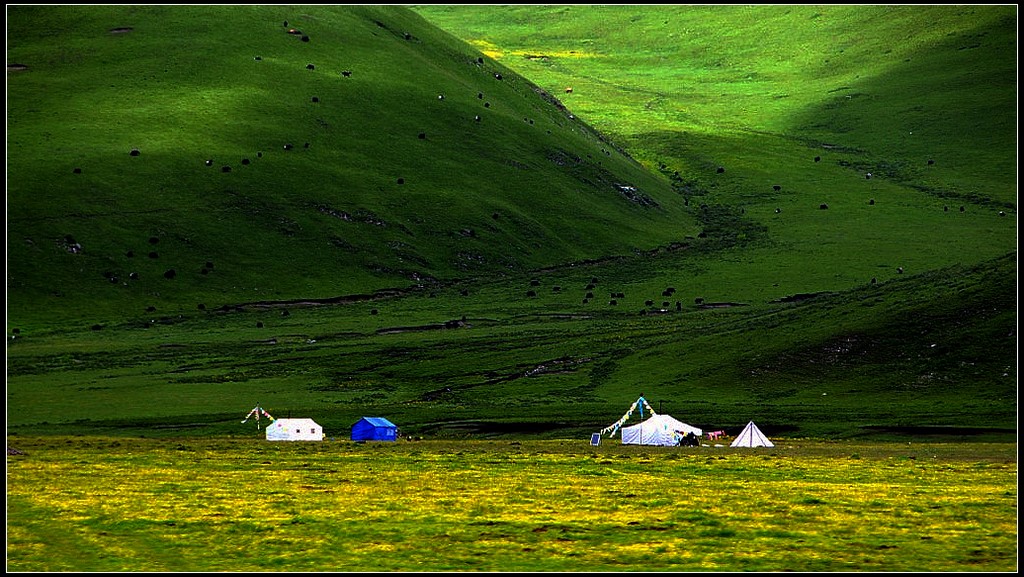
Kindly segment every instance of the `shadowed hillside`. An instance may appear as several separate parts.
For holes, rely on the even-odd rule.
[[[239,302],[337,297],[486,274],[521,273],[534,268],[666,245],[698,230],[665,179],[645,170],[581,122],[542,89],[402,9],[387,7],[17,7],[9,8],[9,60],[24,67],[8,73],[8,288],[12,322],[27,325],[37,316],[99,319],[128,310],[172,312]]]

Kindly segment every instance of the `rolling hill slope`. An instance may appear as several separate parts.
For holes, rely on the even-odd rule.
[[[35,315],[102,320],[125,309],[194,310],[196,306],[273,299],[324,298],[470,276],[511,272],[665,245],[698,229],[665,178],[642,169],[530,82],[434,28],[409,11],[391,7],[16,7],[9,8],[9,61],[24,68],[8,72],[8,305],[14,323],[31,324]]]
[[[938,433],[1016,438],[1016,254],[1015,13],[1007,7],[377,6],[16,6],[8,8],[8,431],[164,435],[243,435],[237,421],[258,401],[276,416],[312,416],[333,436],[368,413],[389,416],[410,434],[584,436],[617,419],[640,391],[689,423],[733,431],[755,416],[766,433],[834,437]]]

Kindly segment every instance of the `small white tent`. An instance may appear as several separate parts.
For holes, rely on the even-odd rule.
[[[774,447],[774,445],[760,430],[751,420],[739,435],[735,438],[730,447]]]
[[[311,419],[307,418],[299,418],[293,419],[289,418],[287,419],[277,419],[266,428],[266,439],[272,441],[323,441],[323,431],[321,426]]]
[[[648,419],[635,425],[622,428],[621,432],[622,444],[628,444],[670,446],[678,446],[680,438],[688,433],[692,433],[698,437],[702,436],[703,430],[683,423],[666,414],[655,414]]]

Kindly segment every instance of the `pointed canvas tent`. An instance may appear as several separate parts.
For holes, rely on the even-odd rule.
[[[602,430],[599,434],[608,434],[611,438],[621,428],[623,444],[632,444],[673,446],[678,445],[681,438],[689,432],[699,437],[703,434],[701,429],[688,425],[677,420],[668,415],[658,415],[642,395],[639,399],[632,404],[626,414],[615,423]],[[629,419],[634,410],[639,409],[642,419],[645,407],[652,417],[638,424],[623,429],[622,425]]]
[[[622,444],[656,445],[661,446],[677,446],[682,436],[691,433],[699,437],[704,433],[701,429],[685,424],[666,414],[655,414],[648,419],[638,424],[622,428]]]
[[[729,447],[774,447],[774,445],[760,430],[751,420],[739,435],[735,439]]]

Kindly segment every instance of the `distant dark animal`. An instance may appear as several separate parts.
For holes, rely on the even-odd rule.
[[[206,305],[202,303],[199,303],[197,306],[198,310],[204,310],[206,309]]]
[[[370,314],[373,315],[377,315],[379,311],[377,310],[379,309],[371,309]]]
[[[131,148],[130,155],[133,156],[138,156],[141,154],[140,153],[139,149],[135,148],[133,148],[132,150]]]
[[[283,145],[283,149],[286,150],[291,150],[293,147],[293,145],[289,143],[290,144],[287,144]]]
[[[477,114],[474,118],[474,119],[476,122],[480,122],[481,121],[481,117],[478,115]]]
[[[262,60],[261,56],[258,56],[258,55],[254,57],[255,62],[256,61],[260,61]]]
[[[418,138],[421,139],[426,139],[426,134],[422,132],[418,134]]]
[[[352,73],[349,70],[345,70],[341,72],[341,75],[345,77],[350,77]]]
[[[489,102],[485,102],[484,105],[485,108],[489,108],[490,104]]]
[[[478,57],[476,62],[481,64],[483,63],[483,59],[482,57]]]
[[[290,314],[290,313],[287,309],[283,309],[281,312],[281,316],[289,316]]]
[[[442,94],[439,94],[438,96],[438,100],[444,100],[445,98],[446,97]]]
[[[826,210],[829,208],[827,204],[823,203],[818,207],[822,210]]]
[[[125,256],[129,258],[133,258],[134,256],[134,252],[131,250],[130,250],[126,252]]]
[[[210,261],[206,261],[205,266],[207,268],[212,269],[214,268],[214,264]]]
[[[539,280],[535,279],[531,279],[530,284],[532,286],[538,286],[539,284]]]
[[[288,21],[284,21],[283,24],[283,26],[287,27],[288,25]]]
[[[231,168],[232,167],[224,165],[226,166],[222,166],[222,172],[226,173],[231,171]]]
[[[262,158],[263,154],[262,152],[257,152],[257,156],[258,158]]]
[[[599,282],[598,281],[597,277],[592,277],[590,283],[595,285]]]
[[[927,162],[928,165],[932,165],[934,164],[934,160],[933,159],[929,159]]]
[[[565,93],[570,94],[568,93],[573,93],[573,88],[571,87],[566,87],[565,89]]]
[[[779,191],[781,190],[781,186],[779,185],[773,185],[773,190],[775,191]]]
[[[585,296],[588,299],[594,298],[594,296],[593,292],[587,292]]]
[[[820,156],[816,156],[814,159],[814,162],[820,162],[821,158]]]
[[[258,328],[262,328],[264,327],[264,323],[261,321],[257,321],[256,326]]]
[[[960,206],[960,209],[959,207],[960,212],[965,212],[965,208],[964,206]]]
[[[463,296],[468,296],[468,290],[464,289],[462,289],[461,291],[460,289],[460,294]]]
[[[205,165],[209,167],[214,165],[212,164],[214,163],[212,159],[209,159],[205,161]]]
[[[1003,211],[999,211],[998,215],[1002,217],[1003,217],[1007,214]]]
[[[870,199],[869,201],[869,205],[873,205],[875,204],[875,200],[874,199]]]
[[[699,305],[703,303],[704,302],[704,298],[700,297],[698,297],[694,299],[695,304]]]
[[[609,303],[610,306],[615,306],[618,304],[616,300],[612,299],[614,300],[610,300]]]
[[[904,271],[903,267],[897,267],[897,272],[898,274],[902,274]]]
[[[315,68],[316,67],[312,64],[307,64],[306,67],[306,69],[310,70],[314,70]]]
[[[477,94],[478,99],[483,99],[484,96],[482,92],[481,92]]]
[[[305,35],[303,35],[301,39],[302,42],[309,42],[310,40],[309,36]]]
[[[556,285],[552,287],[552,291],[555,292],[559,292],[561,289],[562,288],[558,285]]]
[[[292,28],[287,31],[288,33],[289,34],[296,35],[300,35],[303,33],[299,30],[294,28]]]
[[[400,185],[404,184],[404,178],[398,178],[396,182]]]
[[[720,174],[725,172],[725,171],[724,167],[718,167],[716,172]]]
[[[503,78],[501,74],[499,73],[495,73],[494,76],[497,80],[502,80]]]
[[[645,306],[653,306],[654,302],[653,300],[646,300],[645,302]]]
[[[74,168],[73,171],[74,174],[79,174],[82,172],[81,168]]]
[[[874,277],[872,277],[870,281],[871,284],[875,284],[877,283],[877,279]]]
[[[172,279],[176,277],[176,273],[175,269],[169,269],[164,273],[164,277],[168,279]]]
[[[250,164],[250,159],[246,158],[244,158],[240,161],[243,165],[247,165]]]
[[[138,280],[139,278],[139,274],[136,272],[131,272],[129,276],[131,280]]]
[[[944,212],[949,210],[948,207],[949,206],[944,206],[943,211],[944,209]]]
[[[320,102],[319,101],[319,98],[316,96],[312,96],[311,98],[311,102],[316,103]]]
[[[536,295],[536,291],[532,290],[528,290],[526,294],[527,297],[535,297]]]
[[[156,311],[156,307],[154,306],[148,306],[146,309],[147,312],[152,312]]]
[[[311,144],[309,142],[305,142],[304,144],[304,148],[310,148]]]
[[[777,214],[781,213],[781,208],[776,208],[775,211],[776,215]]]
[[[872,178],[872,173],[866,173],[865,176],[866,179],[868,179]]]

